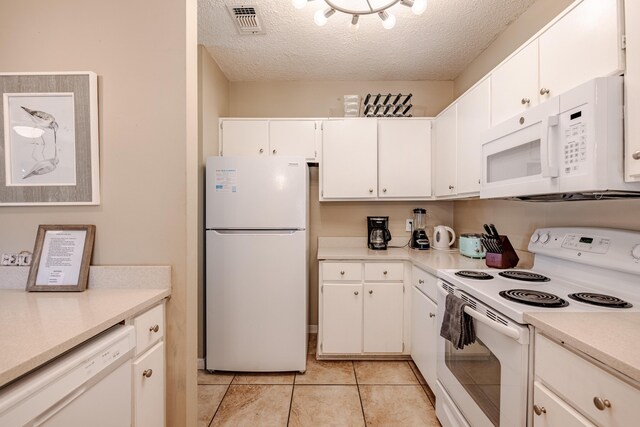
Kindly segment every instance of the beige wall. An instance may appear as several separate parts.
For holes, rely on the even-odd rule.
[[[229,106],[229,83],[215,61],[203,45],[198,45],[199,117],[199,139],[201,148],[198,163],[198,176],[199,182],[198,189],[198,263],[199,267],[198,284],[198,357],[204,358],[204,246],[204,178],[206,157],[218,154],[218,137],[219,131],[218,118],[228,116]]]
[[[414,106],[412,111],[414,116],[433,117],[453,101],[453,81],[331,81],[320,82],[316,81],[302,82],[272,81],[274,82],[230,82],[230,117],[330,117],[343,115],[343,94],[357,94],[363,96],[369,93],[414,94],[411,101]]]
[[[95,71],[99,77],[99,122],[102,204],[97,206],[39,207],[0,207],[0,252],[12,252],[32,248],[38,224],[89,223],[97,226],[93,265],[164,264],[172,266],[173,294],[167,305],[167,398],[168,426],[195,425],[195,388],[196,306],[195,283],[187,282],[196,264],[188,260],[191,231],[195,222],[190,216],[195,205],[188,200],[189,144],[197,144],[196,117],[187,116],[197,108],[195,93],[195,39],[192,48],[186,48],[195,31],[196,1],[158,0],[150,8],[148,2],[137,0],[132,1],[60,0],[53,2],[22,2],[0,0],[0,72],[58,71]]]
[[[501,62],[573,2],[573,0],[538,0],[497,37],[494,42],[477,57],[454,81],[454,95],[458,97]]]

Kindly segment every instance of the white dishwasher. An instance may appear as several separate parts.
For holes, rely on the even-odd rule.
[[[132,425],[132,359],[135,348],[135,336],[133,326],[117,325],[4,388],[0,389],[0,426],[7,427],[29,426],[66,427],[84,426],[101,427],[123,427]]]

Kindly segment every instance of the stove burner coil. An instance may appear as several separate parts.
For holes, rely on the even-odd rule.
[[[568,297],[574,300],[581,302],[598,306],[613,308],[631,308],[632,304],[625,301],[619,298],[612,296],[601,294],[585,292],[579,293],[573,293],[568,295]]]
[[[479,271],[467,270],[463,270],[455,272],[455,275],[460,277],[477,280],[488,280],[493,279],[493,276],[487,273]]]
[[[533,306],[541,307],[556,308],[565,307],[570,304],[558,296],[549,293],[525,289],[512,289],[510,290],[499,292],[499,295],[508,300],[517,302]]]
[[[497,273],[501,276],[510,279],[525,281],[534,282],[547,282],[551,280],[548,277],[535,273],[527,271],[517,270],[508,270]]]

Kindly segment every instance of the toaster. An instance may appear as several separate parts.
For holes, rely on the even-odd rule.
[[[486,252],[481,242],[482,234],[465,233],[467,234],[461,234],[459,241],[459,248],[460,254],[472,258],[476,258],[480,259],[485,257]]]

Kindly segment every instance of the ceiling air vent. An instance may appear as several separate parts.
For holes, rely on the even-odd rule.
[[[265,32],[261,25],[261,19],[256,5],[244,4],[227,4],[229,11],[240,34],[248,35],[257,34],[265,34]]]

